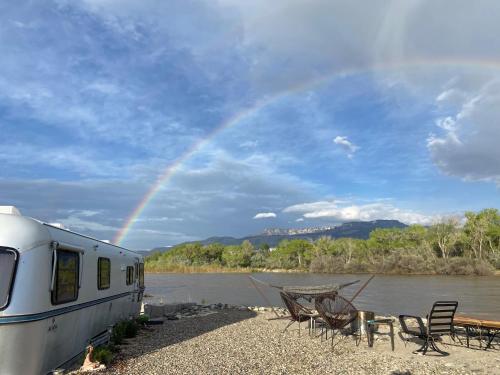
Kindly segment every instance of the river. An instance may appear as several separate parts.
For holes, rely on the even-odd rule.
[[[458,313],[468,314],[482,318],[500,320],[500,277],[431,276],[415,276],[377,275],[353,302],[358,309],[374,311],[382,315],[397,315],[403,313],[426,315],[435,300],[459,300]],[[248,278],[249,274],[239,273],[196,273],[192,274],[146,274],[146,294],[154,296],[146,299],[161,302],[172,302],[225,303],[251,306],[282,305],[277,289],[269,288],[263,285],[257,285],[266,297],[267,301],[258,293]],[[343,294],[351,297],[370,275],[336,275],[301,273],[254,273],[254,277],[265,282],[280,285],[317,285],[346,282],[360,280],[360,282],[345,289]]]

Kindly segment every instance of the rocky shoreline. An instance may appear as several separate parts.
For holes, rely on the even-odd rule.
[[[184,303],[156,304],[144,304],[143,307],[142,312],[153,320],[158,319],[175,320],[195,316],[202,316],[214,311],[221,310],[234,310],[243,311],[266,312],[274,311],[282,316],[286,315],[287,310],[281,307],[248,306],[218,303],[212,304],[199,304],[192,302],[182,302]]]
[[[411,353],[420,346],[414,342],[405,343],[397,336],[395,351],[391,351],[390,340],[382,326],[373,347],[369,348],[365,339],[357,346],[354,336],[337,335],[333,349],[330,343],[317,337],[310,337],[304,323],[300,334],[296,323],[283,333],[287,320],[268,320],[276,317],[270,307],[188,303],[184,304],[168,304],[152,307],[144,306],[145,311],[151,313],[153,322],[136,337],[120,347],[120,351],[111,366],[102,373],[109,374],[311,374],[388,374],[392,375],[469,374],[500,374],[500,356],[498,350],[487,350],[469,349],[450,342],[443,348],[451,354],[447,357],[432,355],[421,356]],[[285,315],[286,311],[282,308],[274,308],[279,315]],[[399,330],[395,324],[396,336]]]

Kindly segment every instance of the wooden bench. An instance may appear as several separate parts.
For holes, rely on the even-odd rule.
[[[453,322],[454,326],[464,327],[466,332],[467,347],[469,347],[469,337],[474,336],[479,337],[480,344],[480,348],[482,348],[483,337],[486,342],[485,350],[491,348],[493,341],[498,334],[500,338],[500,321],[489,320],[466,316],[460,315],[455,315]]]

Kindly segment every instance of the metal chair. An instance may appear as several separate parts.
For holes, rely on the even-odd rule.
[[[449,353],[442,351],[435,342],[440,340],[441,336],[446,335],[454,336],[453,323],[453,319],[458,306],[458,301],[438,301],[434,303],[430,312],[427,316],[427,325],[424,324],[421,317],[409,315],[400,315],[399,319],[402,331],[406,334],[417,337],[423,341],[422,346],[415,352],[420,352],[425,355],[429,348],[443,355],[448,355]],[[407,322],[408,319],[415,319],[418,325],[415,329],[408,327]]]
[[[319,316],[310,309],[302,305],[294,298],[285,292],[279,292],[282,300],[290,314],[287,318],[291,320],[290,321],[283,331],[284,333],[293,323],[298,322],[299,326],[299,336],[300,332],[301,322],[305,321],[310,320],[309,330],[309,334],[311,334],[311,329],[313,325],[313,320]]]
[[[337,296],[319,298],[315,300],[315,305],[320,317],[325,324],[326,328],[332,330],[332,345],[333,347],[333,342],[335,330],[341,330],[353,321],[357,316],[358,311],[354,305],[342,296],[337,295]],[[328,331],[326,331],[326,337],[328,340]]]

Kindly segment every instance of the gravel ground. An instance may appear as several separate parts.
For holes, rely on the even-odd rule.
[[[220,310],[207,315],[169,321],[141,332],[139,336],[123,346],[112,366],[102,373],[109,374],[315,374],[389,374],[393,375],[428,374],[500,374],[500,354],[498,350],[487,352],[449,345],[444,348],[451,353],[449,357],[425,356],[411,354],[418,346],[414,342],[405,347],[401,340],[396,340],[396,351],[391,353],[389,340],[376,341],[374,348],[368,348],[366,342],[356,345],[352,337],[336,340],[336,346],[332,349],[330,342],[308,337],[307,330],[302,329],[301,337],[295,324],[283,334],[286,322],[281,320],[268,321],[272,313],[256,313],[252,311]]]

